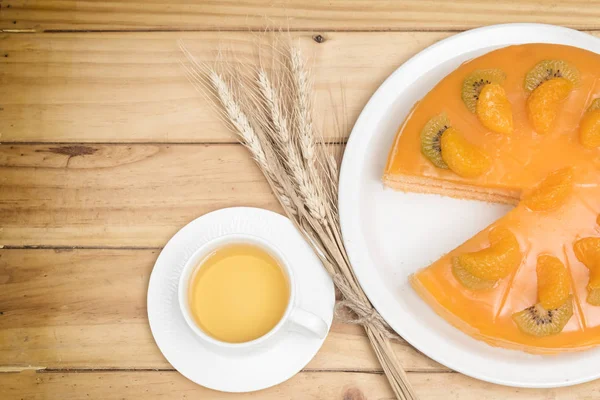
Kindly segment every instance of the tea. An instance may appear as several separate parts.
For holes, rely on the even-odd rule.
[[[195,321],[202,330],[210,336],[220,341],[232,343],[242,343],[259,338],[272,330],[283,317],[289,302],[290,290],[287,276],[277,260],[267,252],[259,247],[247,244],[232,244],[217,250],[201,261],[199,268],[191,280],[189,290],[190,311]]]

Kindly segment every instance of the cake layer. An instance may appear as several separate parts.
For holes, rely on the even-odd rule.
[[[518,204],[520,197],[520,190],[512,189],[478,187],[459,182],[455,182],[433,177],[422,177],[398,174],[394,175],[386,175],[383,176],[383,181],[386,186],[399,191],[429,194],[434,194],[462,199],[476,200],[489,202],[493,203],[508,204],[514,205]]]

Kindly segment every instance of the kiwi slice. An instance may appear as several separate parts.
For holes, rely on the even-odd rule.
[[[444,161],[441,154],[441,137],[444,131],[450,127],[450,122],[446,115],[442,113],[430,119],[423,128],[420,135],[421,143],[421,148],[422,154],[436,166],[437,168],[448,169],[447,165]]]
[[[496,83],[501,85],[504,81],[507,75],[502,70],[498,69],[485,69],[481,70],[475,70],[464,79],[462,89],[461,96],[463,101],[471,113],[476,113],[476,107],[479,96],[482,89],[486,84]]]
[[[555,78],[564,78],[570,81],[575,86],[579,85],[580,77],[580,73],[575,67],[563,60],[543,60],[534,66],[526,75],[524,85],[526,91],[531,92],[537,88],[540,85],[546,81]]]
[[[600,98],[595,98],[597,99],[594,99],[589,107],[586,111],[586,112],[590,112],[595,110],[600,109]]]
[[[457,257],[454,257],[452,264],[452,271],[455,278],[464,286],[469,289],[474,290],[486,290],[494,288],[498,281],[486,280],[475,276],[470,273],[463,267],[460,264]]]
[[[593,290],[589,290],[588,295],[586,301],[590,304],[596,306],[600,306],[600,289],[591,289]]]
[[[512,318],[522,332],[533,336],[542,337],[560,333],[573,314],[572,296],[570,296],[560,307],[551,310],[547,310],[539,303],[525,309],[512,315]]]

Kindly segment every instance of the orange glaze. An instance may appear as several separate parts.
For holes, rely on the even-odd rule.
[[[600,308],[586,303],[589,270],[577,260],[573,252],[573,244],[579,237],[600,236],[600,228],[596,222],[600,205],[600,188],[577,185],[565,205],[555,210],[544,212],[532,212],[523,205],[519,205],[505,216],[427,268],[420,271],[412,277],[412,285],[437,312],[463,331],[492,344],[535,352],[548,352],[572,349],[583,349],[600,343]],[[536,271],[537,257],[541,254],[555,255],[569,268],[572,279],[575,307],[573,316],[560,334],[539,338],[522,333],[510,318],[512,314],[537,303],[537,282]],[[453,256],[482,249],[489,246],[488,233],[495,226],[508,227],[516,236],[524,255],[521,266],[491,290],[473,291],[462,286],[454,277],[451,270],[451,260]]]
[[[465,63],[448,75],[417,104],[400,129],[390,153],[385,171],[385,175],[407,175],[432,177],[480,186],[513,189],[527,188],[544,178],[549,172],[565,166],[576,165],[589,169],[591,165],[600,166],[597,149],[585,149],[579,142],[578,129],[581,118],[594,98],[600,97],[600,55],[573,47],[547,44],[530,44],[502,48]],[[551,132],[544,135],[537,134],[528,120],[525,103],[528,95],[523,87],[525,74],[540,61],[546,59],[562,59],[577,67],[581,74],[581,83],[571,93],[565,102]],[[442,112],[447,114],[453,126],[461,132],[467,140],[478,146],[493,159],[493,166],[484,174],[476,178],[462,178],[451,171],[437,168],[422,155],[420,149],[420,131],[428,120]],[[475,114],[470,113],[460,98],[463,79],[476,69],[501,68],[507,75],[503,86],[512,105],[514,132],[508,135],[491,132],[484,128]]]
[[[574,191],[560,208],[550,211],[531,211],[521,204],[499,220],[430,266],[411,276],[412,286],[435,311],[462,331],[493,345],[540,353],[585,349],[600,343],[600,308],[586,303],[589,270],[575,258],[572,246],[577,239],[589,236],[600,236],[600,228],[597,223],[600,212],[600,149],[587,149],[579,143],[578,130],[580,120],[593,99],[600,96],[600,55],[567,46],[540,44],[529,44],[498,49],[464,64],[445,78],[417,104],[400,129],[388,159],[385,175],[428,177],[470,185],[474,187],[515,189],[526,193],[550,172],[566,166],[573,167],[575,179]],[[573,316],[560,334],[541,338],[522,333],[511,319],[512,314],[537,303],[536,263],[539,254],[555,255],[567,266],[572,278],[574,305]],[[536,134],[528,120],[525,105],[527,94],[523,88],[524,76],[535,64],[544,59],[562,59],[575,66],[581,72],[581,84],[574,89],[564,103],[551,131],[544,135]],[[453,256],[489,247],[488,233],[494,226],[506,226],[516,235],[524,255],[521,266],[491,290],[473,291],[462,286],[454,277],[451,270],[451,261]],[[462,178],[451,171],[437,168],[422,155],[420,149],[420,132],[426,121],[444,111],[454,127],[491,157],[493,165],[485,174],[476,178]],[[503,68],[507,76],[503,85],[511,102],[515,129],[510,136],[487,131],[462,102],[460,95],[463,79],[475,69]]]

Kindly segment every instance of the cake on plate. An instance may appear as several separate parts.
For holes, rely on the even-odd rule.
[[[498,49],[463,64],[444,78],[415,105],[400,128],[390,152],[383,176],[384,184],[392,189],[517,205],[508,214],[435,262],[410,277],[414,289],[437,313],[463,332],[492,345],[538,353],[550,353],[587,349],[600,343],[600,55],[579,48],[549,44],[525,44]]]

